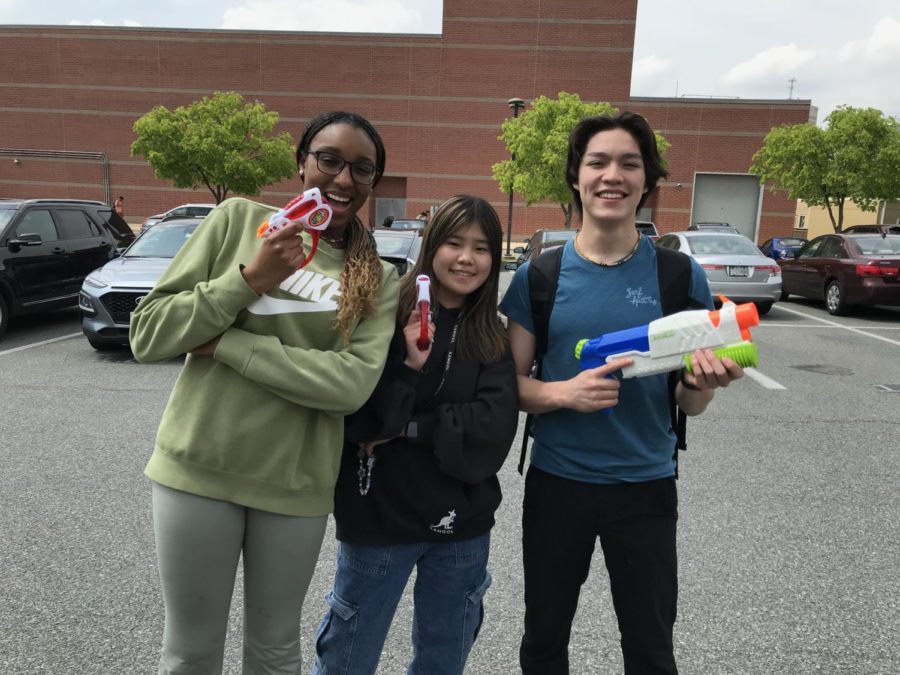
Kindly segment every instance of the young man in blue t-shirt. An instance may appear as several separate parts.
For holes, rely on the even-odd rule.
[[[632,362],[625,358],[581,372],[573,350],[580,339],[645,324],[662,316],[655,246],[635,229],[636,214],[666,172],[661,164],[653,132],[641,116],[628,112],[582,120],[570,135],[566,174],[583,226],[575,239],[564,247],[540,381],[529,377],[535,354],[535,327],[531,312],[526,264],[518,270],[500,308],[508,318],[510,342],[517,368],[521,409],[536,414],[531,464],[526,480],[523,513],[523,550],[525,581],[525,630],[520,649],[521,670],[527,675],[568,674],[568,643],[581,585],[586,581],[596,540],[600,538],[618,621],[626,674],[677,673],[672,640],[677,594],[676,535],[677,506],[674,453],[676,438],[671,421],[665,374],[622,381],[607,376]],[[717,389],[742,376],[742,368],[729,359],[717,359],[709,349],[692,353],[693,375],[684,371],[674,393],[677,404],[688,416],[703,413]],[[713,308],[704,270],[692,259],[691,299],[696,305]]]

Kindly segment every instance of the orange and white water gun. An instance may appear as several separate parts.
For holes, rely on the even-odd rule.
[[[298,223],[311,234],[312,241],[311,250],[297,269],[301,269],[309,263],[315,254],[318,247],[321,232],[328,228],[332,218],[332,208],[322,196],[319,188],[310,188],[290,202],[260,225],[257,231],[257,238],[265,238],[293,223]]]

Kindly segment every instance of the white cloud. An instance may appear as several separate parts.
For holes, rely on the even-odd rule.
[[[871,35],[867,39],[850,42],[838,51],[838,60],[846,63],[859,62],[873,66],[893,65],[895,68],[900,60],[900,21],[891,17],[885,17],[876,24]]]
[[[266,30],[401,33],[423,32],[423,21],[421,12],[407,8],[401,0],[333,0],[326,2],[307,0],[246,0],[241,5],[225,10],[221,29]]]
[[[634,61],[632,71],[632,90],[651,91],[669,90],[669,86],[673,79],[673,64],[671,60],[662,58],[655,55],[650,55]]]
[[[721,78],[723,84],[730,86],[752,85],[770,82],[774,79],[781,81],[786,76],[795,74],[798,68],[820,57],[815,50],[799,48],[795,43],[772,47],[758,53],[750,59],[739,64],[731,69]]]
[[[114,25],[102,19],[92,19],[88,21],[83,21],[79,19],[74,19],[69,21],[69,25],[76,25],[99,26],[110,26]]]

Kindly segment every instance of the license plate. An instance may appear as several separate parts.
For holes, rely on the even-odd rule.
[[[749,277],[749,266],[727,266],[726,269],[727,275],[733,277]]]

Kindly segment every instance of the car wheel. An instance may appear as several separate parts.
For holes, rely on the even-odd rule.
[[[838,281],[831,281],[826,289],[825,296],[825,303],[827,311],[833,315],[842,315],[847,313],[847,305],[845,301],[842,289]]]
[[[8,306],[5,300],[1,294],[0,296],[0,338],[6,331],[8,326],[9,316]]]
[[[109,351],[113,351],[119,349],[119,345],[113,343],[109,343],[98,341],[89,337],[87,339],[89,343],[95,350],[104,352]]]
[[[756,305],[757,311],[759,315],[766,315],[771,309],[774,303],[770,302],[757,302]]]

